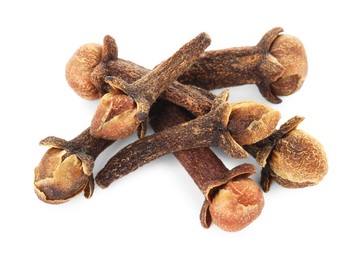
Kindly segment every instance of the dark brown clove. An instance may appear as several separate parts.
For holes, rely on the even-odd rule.
[[[249,140],[255,142],[255,132],[259,132],[259,127],[262,126],[268,127],[269,131],[261,132],[258,140],[264,139],[272,133],[275,128],[280,117],[280,113],[269,108],[267,112],[258,117],[253,120],[244,121],[240,119],[245,112],[245,110],[254,109],[253,103],[246,106],[241,106],[236,110],[232,111],[232,105],[226,102],[228,95],[228,91],[224,91],[213,101],[213,105],[209,113],[193,120],[167,129],[163,131],[145,137],[129,145],[122,149],[113,157],[108,161],[106,165],[98,174],[96,178],[98,185],[104,188],[109,186],[115,180],[135,170],[148,162],[166,154],[188,149],[202,147],[218,146],[231,156],[237,158],[244,158],[248,154],[242,149],[241,145],[251,143],[237,143],[234,138],[228,130],[229,118],[232,113],[239,115],[240,127],[244,128],[243,135],[249,135],[253,138]],[[275,123],[267,126],[264,121]]]
[[[280,34],[284,29],[278,27],[271,30],[265,34],[256,46],[248,47],[231,48],[222,50],[208,51],[178,79],[182,83],[195,85],[209,90],[247,84],[256,84],[261,94],[269,101],[273,103],[280,103],[281,99],[277,96],[286,96],[294,93],[301,88],[308,71],[307,59],[304,47],[300,40],[290,35]]]
[[[35,169],[34,188],[39,199],[47,203],[56,204],[62,203],[67,201],[83,191],[86,198],[91,198],[94,189],[93,170],[94,162],[97,156],[114,141],[111,141],[93,137],[88,128],[75,138],[70,141],[66,141],[62,139],[53,136],[43,139],[39,144],[51,147],[44,155],[39,164]]]
[[[200,55],[210,43],[210,38],[205,32],[201,34],[186,44],[168,59],[163,62],[153,70],[149,72],[141,78],[132,83],[128,83],[122,79],[114,76],[106,76],[104,80],[111,86],[112,91],[103,96],[100,102],[92,121],[90,129],[92,135],[111,140],[115,140],[127,137],[133,133],[139,125],[141,127],[140,136],[142,137],[145,132],[146,120],[151,106],[165,89],[183,73]]]
[[[179,151],[174,153],[175,156],[193,179],[205,196],[205,201],[200,214],[201,225],[206,228],[210,227],[212,220],[218,226],[224,230],[229,231],[237,231],[245,227],[255,220],[261,213],[264,203],[263,195],[257,184],[252,180],[247,177],[256,172],[256,168],[250,164],[243,164],[229,170],[215,154],[208,148],[196,148],[192,149]],[[156,132],[164,130],[168,128],[191,120],[191,117],[187,116],[186,111],[182,111],[179,107],[166,102],[158,101],[155,107],[153,107],[150,121],[151,125]]]

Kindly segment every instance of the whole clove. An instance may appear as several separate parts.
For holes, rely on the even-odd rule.
[[[229,231],[237,231],[243,229],[255,220],[260,214],[264,205],[264,200],[263,195],[258,185],[252,180],[247,177],[256,172],[256,168],[250,164],[244,164],[237,166],[230,171],[222,162],[209,148],[194,148],[196,149],[183,150],[173,153],[192,178],[204,195],[205,199],[200,215],[201,225],[206,228],[209,228],[212,222],[224,230]],[[151,125],[156,132],[164,130],[168,128],[188,121],[192,119],[187,113],[176,106],[166,102],[159,101],[152,109],[152,113],[150,121]]]
[[[177,79],[181,82],[197,86],[201,88],[210,89],[222,88],[247,84],[257,84],[260,92],[266,99],[273,103],[281,103],[281,99],[276,96],[283,96],[292,94],[302,87],[308,68],[306,54],[302,42],[298,39],[290,35],[280,34],[284,29],[278,27],[272,29],[264,35],[257,45],[252,47],[243,47],[212,51],[207,51],[182,75]],[[106,76],[116,76],[129,83],[139,79],[149,71],[145,68],[126,60],[118,58],[118,49],[115,40],[107,35],[104,39],[103,45],[92,43],[81,46],[70,59],[66,67],[66,77],[69,84],[78,95],[87,99],[98,99],[113,89],[105,81]],[[174,82],[165,89],[165,95],[160,96],[166,100],[181,106],[188,104],[178,104],[172,97],[166,94],[170,88],[174,87],[188,89],[185,85]]]
[[[209,90],[242,85],[247,84],[256,84],[262,96],[272,103],[280,103],[281,99],[277,96],[285,96],[293,94],[302,87],[308,70],[307,58],[305,50],[301,41],[295,37],[284,34],[279,34],[284,30],[278,27],[271,30],[265,34],[256,46],[225,49],[212,51],[208,51],[189,68],[178,80],[183,83],[190,84]]]

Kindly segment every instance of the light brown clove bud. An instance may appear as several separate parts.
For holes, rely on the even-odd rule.
[[[85,99],[92,100],[100,98],[102,94],[91,81],[91,75],[95,67],[100,63],[102,54],[102,45],[94,43],[90,43],[82,46],[75,52],[68,62],[66,66],[66,79],[68,83],[77,94],[81,97]]]
[[[65,202],[83,191],[86,198],[90,198],[94,190],[94,183],[93,172],[94,162],[99,154],[110,145],[114,142],[112,141],[93,137],[90,133],[89,127],[73,139],[68,141],[54,136],[49,136],[39,142],[40,144],[51,147],[44,155],[35,170],[34,187],[39,199],[47,203],[53,204],[57,204]]]
[[[35,169],[34,189],[39,199],[47,203],[54,204],[64,203],[84,190],[85,190],[89,182],[89,177],[84,173],[81,160],[74,154],[67,156],[67,151],[56,148],[50,148],[45,154],[38,165]]]
[[[306,52],[302,43],[299,39],[293,36],[285,34],[280,35],[274,40],[270,50],[270,54],[274,56],[278,61],[286,69],[279,79],[271,84],[271,89],[274,94],[278,96],[286,96],[290,95],[294,93],[301,88],[307,75],[308,67]]]
[[[243,176],[242,178],[229,182],[222,188],[218,192],[212,200],[209,209],[213,222],[222,229],[226,231],[238,231],[244,228],[255,220],[260,215],[264,205],[264,199],[262,191],[256,183],[251,179]]]
[[[242,102],[232,103],[232,111],[229,118],[228,130],[237,143],[241,145],[246,145],[255,143],[267,137],[272,134],[276,127],[281,116],[279,112],[261,103],[253,101],[240,101]]]
[[[295,129],[277,142],[273,150],[269,159],[270,169],[271,167],[271,173],[276,182],[285,187],[292,188],[297,188],[315,185],[320,182],[327,173],[328,169],[328,164],[326,154],[321,144],[313,137],[307,133],[299,129]]]
[[[137,107],[135,103],[132,98],[126,95],[115,94],[107,93],[101,98],[98,106],[92,121],[90,129],[92,135],[97,136],[106,136],[110,140],[115,140],[125,138],[131,135],[137,128],[139,124],[139,121],[137,117]]]

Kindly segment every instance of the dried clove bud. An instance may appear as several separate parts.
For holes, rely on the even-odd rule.
[[[257,103],[253,101],[244,101],[232,104],[232,111],[229,120],[228,129],[233,138],[240,144],[246,145],[254,143],[269,136],[274,130],[281,116],[279,112],[261,103]]]
[[[206,51],[178,80],[183,83],[193,85],[206,89],[214,89],[255,83],[264,97],[275,104],[282,101],[276,96],[290,95],[301,87],[307,74],[308,67],[306,54],[303,45],[299,39],[289,35],[280,35],[282,28],[277,27],[266,33],[255,47],[241,47],[212,51]],[[105,36],[103,46],[93,43],[84,45],[76,51],[67,64],[66,69],[66,78],[69,84],[77,94],[86,99],[96,99],[113,89],[105,81],[106,76],[116,76],[130,83],[144,76],[149,70],[132,62],[118,58],[118,49],[115,40],[109,36]],[[161,97],[168,101],[188,109],[187,103],[177,103],[181,101],[168,93],[180,88],[189,90],[190,88],[182,84],[172,82]]]
[[[166,154],[188,149],[202,147],[218,146],[231,156],[237,158],[244,158],[248,154],[240,147],[245,143],[237,143],[228,130],[229,117],[231,112],[231,105],[226,102],[228,95],[228,91],[224,91],[215,99],[212,107],[209,113],[186,123],[178,125],[152,135],[147,136],[127,146],[121,150],[107,162],[106,166],[98,173],[96,180],[99,186],[103,187],[107,187],[115,180],[127,174],[150,161]],[[250,120],[248,125],[244,123],[239,126],[242,128],[247,128],[255,122]],[[276,126],[269,126],[270,131],[269,135],[272,133]],[[252,135],[254,131],[259,131],[259,129],[250,128]],[[264,120],[263,116],[254,119],[257,120]],[[242,110],[246,106],[241,106],[237,108]],[[264,138],[263,133],[259,140]],[[274,123],[278,120],[270,120]],[[279,119],[279,114],[276,114]]]
[[[268,161],[270,166],[272,176],[276,182],[285,187],[292,188],[297,188],[315,185],[321,181],[328,171],[328,166],[326,154],[321,144],[317,140],[307,133],[299,129],[295,129],[278,141],[271,153],[270,158]]]
[[[90,129],[92,135],[111,140],[115,140],[127,137],[134,132],[139,125],[141,126],[140,134],[141,138],[145,132],[145,122],[151,106],[159,96],[176,78],[182,74],[185,69],[195,61],[210,43],[210,39],[207,34],[202,33],[185,45],[172,56],[140,79],[130,84],[119,78],[111,76],[106,76],[105,81],[112,87],[113,91],[102,98],[94,117]],[[125,100],[125,104],[121,103]]]
[[[179,151],[174,154],[179,161],[181,163],[203,193],[205,197],[205,201],[200,214],[201,225],[206,228],[210,227],[212,220],[218,226],[224,230],[229,231],[237,231],[245,227],[255,220],[260,214],[263,208],[264,202],[263,194],[258,186],[253,180],[247,177],[256,172],[256,168],[250,164],[243,164],[236,167],[229,171],[219,158],[208,148],[196,148],[192,149]],[[158,102],[153,108],[150,123],[156,132],[164,130],[175,125],[183,123],[192,120],[186,113],[176,106],[166,102]]]
[[[279,96],[287,96],[292,94],[299,90],[302,86],[307,75],[308,69],[307,58],[305,50],[303,45],[301,41],[297,38],[293,36],[284,34],[280,35],[274,40],[270,50],[270,54],[276,58],[286,69],[280,78],[278,78],[275,82],[271,83],[271,90],[274,95]]]
[[[106,148],[113,143],[111,141],[102,139],[91,136],[88,128],[70,142],[56,137],[47,137],[40,142],[41,145],[46,145],[51,147],[44,155],[39,164],[35,169],[34,186],[35,192],[40,200],[52,204],[57,204],[65,202],[69,200],[78,194],[83,191],[86,198],[91,198],[94,188],[94,181],[92,172],[95,158]]]
[[[292,94],[298,90],[302,85],[307,74],[307,59],[304,47],[301,41],[295,37],[288,35],[279,35],[284,30],[278,27],[271,30],[265,34],[256,46],[248,47],[231,48],[222,50],[208,51],[196,62],[178,79],[181,83],[194,85],[208,90],[248,84],[256,84],[261,94],[269,101],[273,103],[280,103],[281,99],[277,96],[283,96]]]
[[[90,181],[88,176],[83,171],[82,163],[76,155],[72,155],[64,158],[67,152],[64,150],[56,148],[50,148],[43,157],[38,167],[35,168],[35,174],[34,185],[35,191],[40,200],[48,203],[55,204],[65,202],[86,189]]]
[[[229,231],[238,231],[244,228],[257,218],[260,214],[264,205],[264,199],[262,191],[256,183],[250,178],[243,177],[227,183],[224,187],[220,189],[213,199],[209,207],[210,213],[215,224],[224,230]]]
[[[261,185],[264,191],[268,191],[273,180],[285,187],[292,188],[299,188],[314,185],[320,182],[327,173],[328,169],[328,164],[326,154],[321,144],[314,138],[305,132],[297,129],[297,127],[304,118],[296,116],[290,119],[271,135],[269,137],[254,144],[244,146],[243,148],[256,158],[256,160],[263,168],[262,170]]]
[[[103,94],[96,89],[91,80],[91,75],[93,71],[99,63],[101,59],[102,55],[102,45],[94,43],[90,43],[80,47],[73,55],[68,62],[66,66],[66,78],[69,84],[76,93],[83,98],[91,100],[100,98]]]
[[[96,136],[107,137],[104,139],[112,140],[116,140],[121,138],[125,138],[131,135],[137,128],[140,123],[137,119],[137,106],[131,97],[127,95],[120,94],[116,94],[106,93],[101,99],[99,103],[96,111],[93,117],[91,126],[90,130],[92,135]]]

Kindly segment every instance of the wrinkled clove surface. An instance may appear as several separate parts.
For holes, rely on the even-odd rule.
[[[97,175],[96,180],[99,186],[104,188],[109,186],[115,180],[135,170],[148,162],[166,154],[193,148],[204,147],[218,146],[232,157],[237,158],[245,158],[247,155],[241,145],[250,144],[255,141],[255,132],[259,132],[259,127],[263,126],[269,129],[269,132],[265,131],[260,133],[258,140],[264,139],[274,131],[280,117],[280,113],[270,108],[253,120],[248,119],[243,121],[244,110],[253,109],[253,103],[246,106],[242,106],[235,110],[232,110],[232,106],[227,101],[229,91],[224,91],[213,101],[213,105],[209,113],[188,122],[172,127],[160,132],[145,137],[127,146],[119,151],[115,156],[110,159],[102,170]],[[233,112],[235,115],[235,120],[240,121],[240,128],[245,129],[240,133],[251,136],[250,141],[247,137],[243,139],[251,143],[237,143],[228,128],[229,122],[229,118]],[[265,121],[274,123],[269,125],[265,124]]]
[[[274,180],[281,185],[288,188],[299,188],[311,186],[318,184],[328,172],[328,162],[326,154],[320,142],[304,131],[295,128],[302,122],[304,118],[296,116],[287,121],[269,137],[254,144],[243,146],[249,153],[255,157],[257,162],[263,167],[262,172],[261,184],[262,188],[265,192],[269,191],[272,181]]]
[[[256,84],[261,94],[269,101],[273,103],[280,103],[281,99],[277,96],[286,96],[294,93],[301,88],[306,77],[308,68],[306,52],[301,41],[295,37],[281,33],[283,28],[274,28],[265,34],[256,46],[248,47],[231,48],[222,50],[208,51],[178,79],[182,83],[195,85],[209,90],[213,89],[244,85],[245,84]]]
[[[206,33],[202,33],[182,47],[173,55],[143,77],[132,83],[128,83],[120,78],[112,76],[107,76],[104,81],[109,84],[113,90],[112,93],[108,93],[102,97],[92,121],[90,129],[92,135],[106,139],[115,140],[125,138],[132,134],[140,125],[140,136],[142,137],[145,132],[146,120],[151,106],[165,89],[183,73],[201,54],[210,43],[210,38]]]
[[[196,148],[192,149],[179,151],[174,153],[175,156],[193,179],[205,196],[205,201],[200,214],[201,225],[206,228],[210,226],[212,221],[218,226],[224,230],[229,231],[237,231],[242,229],[254,221],[260,214],[264,205],[264,200],[263,195],[258,185],[252,180],[247,177],[257,171],[252,164],[243,164],[229,170],[217,156],[208,148]],[[156,132],[164,130],[168,128],[191,120],[191,117],[187,116],[186,111],[182,111],[179,107],[166,102],[158,101],[155,107],[153,107],[150,121],[151,125]]]
[[[83,191],[86,198],[91,198],[94,189],[93,170],[94,162],[97,156],[114,141],[111,141],[93,137],[88,128],[70,142],[56,137],[51,136],[44,139],[39,144],[51,147],[44,155],[39,164],[35,169],[34,186],[35,191],[39,199],[47,203],[54,204],[62,203],[67,201]]]

